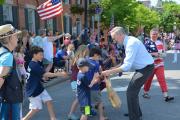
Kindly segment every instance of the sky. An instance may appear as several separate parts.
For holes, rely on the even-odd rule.
[[[158,0],[151,0],[151,3],[153,6],[156,5],[156,4]],[[179,4],[180,4],[180,0],[171,0],[177,2]],[[162,0],[164,1],[166,0]]]

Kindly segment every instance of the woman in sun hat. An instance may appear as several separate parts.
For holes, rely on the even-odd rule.
[[[5,25],[0,26],[0,45],[1,43],[0,52],[0,120],[9,120],[10,118],[13,120],[20,120],[21,118],[21,104],[23,100],[22,84],[21,83],[18,77],[18,75],[16,69],[16,62],[14,61],[12,51],[16,48],[18,40],[18,35],[22,32],[17,30],[10,24],[7,24]]]

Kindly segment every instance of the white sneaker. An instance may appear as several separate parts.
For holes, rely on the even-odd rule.
[[[81,119],[73,114],[69,115],[68,116],[68,120],[78,120]]]

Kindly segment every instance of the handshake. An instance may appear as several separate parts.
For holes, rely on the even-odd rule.
[[[104,71],[100,73],[95,73],[93,79],[90,84],[89,87],[91,87],[96,84],[103,81],[108,78],[111,74],[111,70],[107,70],[105,71]],[[121,73],[120,71],[119,76],[122,76],[122,72]]]

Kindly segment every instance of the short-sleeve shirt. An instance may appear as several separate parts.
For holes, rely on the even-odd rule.
[[[77,90],[78,100],[81,107],[90,106],[91,104],[90,94],[90,90],[89,85],[90,85],[90,81],[87,79],[86,74],[79,72],[77,76]]]
[[[87,60],[91,65],[91,67],[90,67],[88,72],[85,74],[88,76],[88,80],[91,81],[93,80],[94,74],[99,72],[100,66],[99,62],[91,59],[89,58],[87,58]],[[91,89],[92,90],[97,90],[97,92],[100,88],[99,83],[98,83],[94,85],[93,86]]]
[[[12,67],[13,65],[13,56],[11,52],[8,52],[8,50],[3,47],[1,47],[0,50],[0,54],[5,53],[3,52],[7,52],[8,53],[6,53],[1,56],[0,57],[0,67],[6,66],[7,67]]]
[[[63,50],[57,50],[59,51],[55,54],[57,55],[55,56],[58,61],[60,60],[64,60],[64,58],[62,57],[67,56],[67,52]]]
[[[145,46],[147,50],[149,53],[158,52],[157,46],[156,46],[155,42],[152,41],[152,40],[148,40],[145,42]]]
[[[26,89],[26,93],[28,97],[35,97],[39,95],[43,92],[44,88],[41,82],[42,80],[43,75],[45,72],[44,68],[41,66],[39,62],[31,61],[29,64],[28,69],[29,74],[30,72],[30,76],[28,80],[27,79]]]
[[[32,44],[34,46],[38,46],[42,48],[43,48],[43,38],[41,36],[37,36],[33,39]]]

